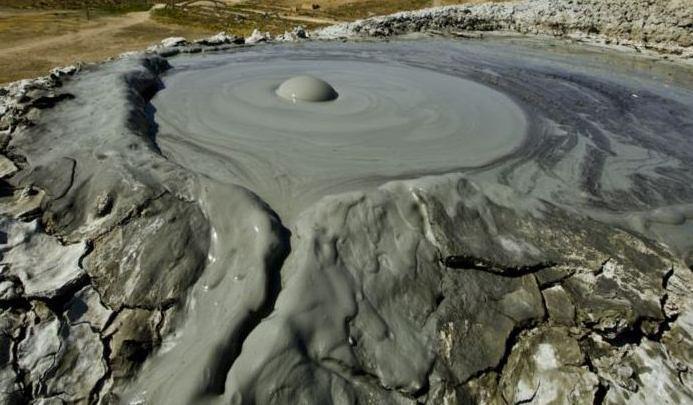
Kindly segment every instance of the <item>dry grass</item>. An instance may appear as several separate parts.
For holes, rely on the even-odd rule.
[[[137,11],[145,11],[151,8],[154,3],[152,0],[0,0],[0,7],[16,9],[35,10],[83,10],[88,8],[98,14],[119,14]]]
[[[266,14],[251,12],[235,6],[231,6],[221,10],[217,10],[198,7],[154,10],[151,15],[155,21],[166,24],[178,24],[203,28],[215,31],[225,31],[232,34],[243,36],[247,36],[255,29],[277,34],[292,30],[295,26],[300,25],[307,29],[316,28],[323,24],[319,24],[303,21],[299,22],[285,19],[271,13]]]
[[[325,13],[336,19],[347,20],[352,20],[364,18],[375,15],[380,15],[389,14],[400,11],[413,10],[432,6],[431,0],[402,0],[398,1],[392,0],[364,0],[366,1],[351,2],[331,7],[325,8]]]
[[[196,27],[160,24],[147,19],[143,12],[137,13],[120,16],[102,16],[87,20],[84,13],[75,11],[14,11],[0,10],[0,84],[45,74],[53,67],[77,63],[98,61],[129,51],[142,49],[153,43],[170,36],[182,36],[194,38],[210,35],[212,31]]]
[[[508,0],[397,0],[326,0],[324,7],[319,0],[313,3],[320,5],[319,9],[311,11],[307,11],[304,9],[299,9],[298,13],[321,13],[332,18],[340,20],[349,21],[365,18],[377,15],[383,15],[390,14],[401,11],[407,11],[436,6],[490,2],[505,1]],[[298,3],[294,0],[282,0],[287,3]]]
[[[298,24],[310,29],[341,21],[350,21],[375,15],[387,14],[399,11],[412,10],[438,5],[458,4],[474,2],[481,2],[479,0],[314,0],[309,2],[298,0],[245,0],[241,1],[225,0],[223,4],[217,1],[201,0],[196,2],[178,3],[178,7],[156,10],[153,14],[155,20],[166,23],[174,23],[204,27],[209,29],[222,30],[239,35],[247,35],[255,29],[277,34],[290,30]],[[317,6],[314,10],[311,5]]]
[[[72,64],[79,61],[97,61],[128,51],[141,49],[166,37],[173,36],[197,38],[222,30],[239,35],[247,35],[255,29],[276,34],[290,30],[299,24],[310,30],[337,21],[348,21],[371,16],[437,5],[478,2],[483,0],[257,0],[223,0],[213,3],[208,0],[199,1],[186,8],[180,7],[152,11],[151,18],[144,12],[129,12],[149,8],[154,0],[0,0],[0,83],[38,76],[55,66]],[[88,18],[84,6],[87,2],[91,5]],[[316,10],[305,6],[320,5]]]

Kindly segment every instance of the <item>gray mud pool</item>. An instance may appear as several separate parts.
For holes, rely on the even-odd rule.
[[[693,166],[693,102],[691,68],[585,47],[505,39],[464,42],[445,40],[418,40],[381,43],[319,43],[271,46],[217,55],[176,57],[172,62],[174,68],[163,77],[164,88],[153,99],[158,143],[165,154],[192,171],[219,181],[247,186],[284,218],[292,218],[324,195],[376,186],[391,180],[455,172],[504,184],[522,192],[576,208],[601,210],[603,215],[632,213],[622,219],[634,225],[682,223],[691,217]],[[275,93],[285,79],[306,73],[324,79],[337,89],[339,98],[327,103],[290,102]]]

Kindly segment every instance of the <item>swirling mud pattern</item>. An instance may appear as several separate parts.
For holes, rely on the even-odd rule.
[[[249,51],[230,56],[214,57],[185,66],[166,79],[166,87],[154,101],[160,131],[156,139],[168,155],[197,171],[221,181],[239,182],[257,193],[283,214],[295,211],[325,194],[357,188],[366,183],[377,184],[399,176],[418,175],[486,164],[512,152],[524,142],[527,126],[522,109],[502,93],[470,80],[385,59],[389,56],[376,46],[355,59],[349,48],[342,52],[319,47],[312,49]],[[275,93],[283,80],[304,73],[313,74],[332,84],[340,95],[336,100],[323,103],[286,101]]]
[[[324,194],[382,184],[385,180],[461,171],[496,180],[513,188],[568,205],[599,208],[615,212],[644,211],[665,206],[676,206],[693,201],[690,170],[693,160],[690,78],[683,69],[676,77],[656,76],[656,63],[638,65],[624,57],[584,54],[573,57],[505,43],[464,44],[448,41],[401,41],[387,44],[314,44],[290,47],[280,46],[216,56],[180,58],[164,80],[166,88],[153,100],[160,129],[156,139],[166,153],[193,170],[219,180],[239,183],[251,189],[280,213],[291,216]],[[339,99],[328,103],[287,102],[274,93],[283,80],[298,74],[311,74],[327,80],[339,91]]]

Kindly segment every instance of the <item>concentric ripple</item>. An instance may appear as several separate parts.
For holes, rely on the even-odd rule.
[[[274,192],[283,189],[284,198],[294,199],[306,192],[325,187],[336,190],[335,184],[355,182],[362,183],[374,178],[388,178],[409,173],[422,174],[459,167],[471,167],[485,164],[511,152],[522,143],[527,128],[523,111],[508,97],[486,86],[464,79],[406,65],[329,59],[325,60],[295,60],[272,63],[261,61],[236,61],[219,64],[203,71],[173,73],[166,82],[167,87],[154,102],[161,131],[159,142],[179,160],[186,161],[197,170],[221,180],[239,182],[271,200]],[[292,102],[276,95],[276,89],[285,79],[302,74],[310,74],[325,80],[335,88],[340,97],[327,103]],[[277,181],[267,191],[267,181]]]
[[[389,180],[455,172],[502,184],[544,200],[598,214],[645,213],[655,209],[691,204],[693,193],[690,188],[693,151],[690,134],[693,100],[690,68],[579,46],[545,46],[529,41],[499,40],[478,42],[440,40],[398,41],[387,43],[315,43],[292,46],[271,46],[237,50],[232,53],[179,57],[171,61],[175,68],[164,77],[165,88],[153,100],[158,128],[156,140],[164,154],[190,170],[222,182],[240,184],[256,193],[287,221],[325,195],[377,186]],[[325,103],[293,102],[276,95],[276,90],[286,79],[303,75],[314,76],[332,85],[340,97]]]

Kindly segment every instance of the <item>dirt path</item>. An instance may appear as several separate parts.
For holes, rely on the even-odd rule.
[[[197,38],[212,34],[210,30],[194,27],[164,24],[151,20],[148,12],[135,12],[117,16],[102,17],[86,20],[83,14],[78,12],[57,12],[37,11],[20,13],[0,10],[0,84],[24,78],[29,78],[44,74],[53,67],[73,64],[79,62],[94,62],[118,55],[124,52],[142,49],[166,37],[179,36],[190,38]]]
[[[91,28],[87,28],[57,36],[41,38],[7,48],[0,48],[0,58],[8,56],[10,54],[14,54],[32,51],[38,51],[43,48],[52,48],[63,45],[102,37],[106,37],[113,33],[148,21],[149,19],[149,12],[134,12],[116,17],[104,17],[98,19],[98,25]]]

